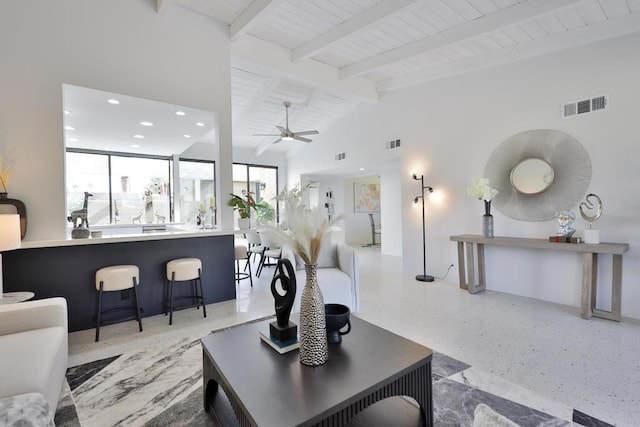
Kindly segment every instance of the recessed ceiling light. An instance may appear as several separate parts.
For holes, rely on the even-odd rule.
[[[73,142],[78,142],[78,139],[76,138],[68,138],[68,141]]]
[[[66,109],[64,110],[64,114],[70,114],[70,111]]]
[[[142,121],[141,123],[140,121],[140,125],[149,127],[154,125],[152,124],[154,123],[146,121]]]
[[[365,170],[365,168],[361,168],[358,170],[363,171]]]
[[[175,114],[179,116],[185,116],[186,114],[185,112],[181,111],[176,111],[176,113]]]
[[[71,126],[64,126],[64,129],[67,130],[71,131],[75,130],[75,128]]]
[[[196,126],[203,127],[204,125],[204,123],[202,122],[198,122],[197,121]]]
[[[113,99],[108,99],[107,102],[111,104],[116,105],[120,104],[120,102],[116,99],[111,98]]]
[[[131,147],[136,148],[140,148],[140,145],[136,144],[132,144],[134,145],[131,145]]]
[[[182,136],[184,136],[184,138],[191,138],[191,135],[186,134]]]
[[[133,136],[134,138],[139,139],[144,139],[144,136],[139,134],[137,134]]]

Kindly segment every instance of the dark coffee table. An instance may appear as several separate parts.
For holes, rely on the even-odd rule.
[[[420,404],[424,425],[433,426],[431,365],[432,353],[430,349],[351,315],[352,332],[343,337],[342,343],[329,345],[329,361],[324,365],[314,368],[300,364],[298,350],[280,355],[260,339],[259,332],[269,331],[269,321],[259,322],[212,334],[202,339],[203,353],[204,409],[209,411],[218,394],[218,384],[222,387],[241,426],[308,426],[320,424],[327,426],[345,425],[352,417],[373,403],[392,396],[410,396]]]

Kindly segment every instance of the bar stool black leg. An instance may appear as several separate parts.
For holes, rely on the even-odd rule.
[[[141,318],[141,312],[139,302],[138,290],[138,286],[137,281],[135,277],[133,277],[134,291],[136,306],[137,319],[139,324],[139,331],[142,332],[143,330]]]
[[[103,283],[101,280],[99,288],[98,304],[97,311],[96,333],[95,338],[95,342],[99,342],[99,336],[101,320],[101,304],[103,289]]]
[[[249,262],[247,262],[247,264],[249,267],[249,274],[250,284],[252,288],[253,286],[252,275],[251,266]]]
[[[202,282],[202,273],[200,269],[198,269],[198,279],[197,279],[200,289],[200,294],[202,302],[203,309],[203,313],[205,318],[207,317],[206,310],[206,303],[203,291]]]
[[[169,284],[169,302],[170,306],[169,310],[170,314],[170,325],[172,325],[173,311],[173,287],[175,280],[175,272],[172,272],[172,276],[171,280]]]

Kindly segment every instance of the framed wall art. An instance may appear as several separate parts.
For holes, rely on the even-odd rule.
[[[354,212],[361,213],[371,213],[380,211],[380,185],[372,183],[354,183]]]

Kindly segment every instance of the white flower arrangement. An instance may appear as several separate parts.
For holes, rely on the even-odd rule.
[[[267,226],[264,231],[271,233],[276,238],[283,243],[290,246],[294,252],[300,256],[305,264],[311,265],[317,263],[322,245],[323,238],[330,228],[339,218],[329,221],[326,212],[318,207],[311,209],[306,208],[301,202],[301,196],[307,189],[307,185],[299,190],[297,186],[288,192],[286,188],[277,196],[276,200],[284,202],[285,215],[288,222],[288,229],[285,231],[273,226]]]
[[[472,182],[472,186],[466,189],[468,194],[486,202],[490,202],[498,193],[498,191],[490,186],[489,179],[485,178],[474,178]]]

